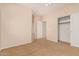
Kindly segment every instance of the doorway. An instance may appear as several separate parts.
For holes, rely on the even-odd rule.
[[[43,34],[42,35],[45,40],[46,38],[46,22],[44,20],[42,23],[42,32]]]
[[[35,15],[32,15],[32,41],[33,43],[36,39],[36,24]]]
[[[66,16],[64,17],[58,18],[58,41],[61,42],[70,43],[70,16]]]
[[[44,21],[39,20],[38,22],[37,20],[37,39],[46,39],[46,22]]]

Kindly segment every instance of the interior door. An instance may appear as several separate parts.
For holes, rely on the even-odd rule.
[[[37,23],[37,39],[43,38],[42,37],[42,21],[38,20]]]
[[[71,14],[71,45],[77,47],[79,47],[79,12]]]

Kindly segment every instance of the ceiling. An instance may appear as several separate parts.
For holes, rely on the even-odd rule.
[[[59,7],[63,6],[63,4],[58,3],[24,3],[20,5],[27,5],[31,7],[33,11],[33,14],[36,15],[44,15],[48,13],[52,10]],[[49,4],[49,6],[47,5]]]

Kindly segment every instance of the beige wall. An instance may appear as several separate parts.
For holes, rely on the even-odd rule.
[[[61,17],[72,14],[72,13],[79,12],[79,4],[64,4],[66,5],[62,5],[64,6],[59,8],[53,9],[53,10],[49,12],[50,13],[44,16],[44,20],[48,21],[47,22],[47,39],[53,41],[57,42],[58,38],[58,27],[57,22],[59,17]]]
[[[32,36],[31,38],[32,30],[32,10],[30,8],[19,5],[13,4],[2,4],[1,6],[0,4],[1,10],[1,20],[0,18],[1,22],[1,49],[15,46],[23,44],[29,43],[33,40],[31,40]]]

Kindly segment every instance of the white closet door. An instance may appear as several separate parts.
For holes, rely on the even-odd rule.
[[[70,43],[70,23],[61,23],[63,24],[59,24],[59,40]]]
[[[38,20],[40,21],[37,21],[37,39],[43,38],[42,37],[42,21]]]
[[[79,13],[75,13],[71,15],[71,45],[77,47],[79,47]]]

